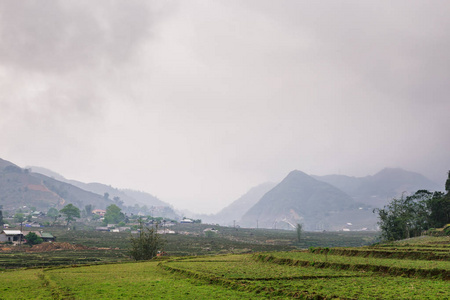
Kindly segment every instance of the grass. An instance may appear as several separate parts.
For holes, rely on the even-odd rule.
[[[444,299],[450,298],[450,282],[446,280],[393,276],[365,270],[347,270],[328,268],[319,268],[310,262],[307,266],[281,265],[255,259],[256,255],[245,254],[243,255],[224,255],[174,258],[137,263],[128,263],[86,266],[79,266],[7,271],[0,272],[0,299],[172,299],[176,298],[195,299],[241,299],[264,298],[289,299],[293,297],[304,299],[329,299],[333,298],[358,299]],[[281,253],[275,255],[282,256],[305,254],[311,262],[323,255],[308,253]],[[373,258],[372,263],[378,265],[383,264],[383,260]]]
[[[58,251],[39,253],[14,252],[0,255],[0,265],[35,267],[31,269],[0,270],[0,299],[212,299],[252,299],[256,298],[283,299],[299,298],[304,299],[450,299],[450,261],[435,259],[448,256],[448,243],[443,239],[410,240],[406,243],[394,243],[384,246],[357,248],[315,248],[314,253],[295,251],[276,251],[252,254],[214,255],[167,257],[140,263],[129,262],[113,263],[119,261],[127,261],[125,249],[117,248],[119,235],[80,232],[67,234],[78,241],[113,248],[100,250]],[[283,232],[277,241],[276,232],[266,231],[258,234],[251,242],[243,243],[239,234],[246,235],[252,232],[243,232],[228,237],[226,232],[218,238],[209,239],[202,236],[178,235],[178,245],[172,245],[175,253],[195,254],[241,252],[244,247],[253,251],[259,247],[263,249],[284,249],[287,233]],[[416,252],[415,260],[404,258],[400,259],[394,258],[396,253]],[[349,237],[356,238],[356,236],[341,236],[336,239],[340,243]],[[434,258],[428,253],[438,253]],[[50,267],[59,264],[67,266]],[[271,242],[263,243],[266,238]],[[358,251],[366,252],[363,256]]]
[[[4,269],[29,267],[42,267],[60,265],[85,264],[93,264],[117,262],[130,261],[130,259],[125,251],[115,250],[81,250],[75,251],[63,250],[61,251],[41,252],[37,253],[25,252],[0,253],[0,270]]]
[[[122,264],[41,270],[22,270],[0,273],[0,280],[2,288],[0,299],[132,299],[209,299],[213,298],[220,299],[244,299],[249,297],[247,293],[228,289],[220,286],[206,284],[195,279],[188,278],[162,270],[156,261],[151,262]]]
[[[450,261],[433,261],[397,259],[376,258],[366,257],[353,257],[337,255],[328,255],[294,251],[296,252],[275,252],[262,254],[265,256],[271,256],[275,258],[285,258],[294,261],[323,262],[342,264],[354,264],[368,265],[392,267],[422,269],[431,269],[450,270]]]

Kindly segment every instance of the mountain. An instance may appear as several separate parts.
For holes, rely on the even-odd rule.
[[[138,191],[130,189],[121,189],[122,192],[129,197],[132,197],[136,201],[143,204],[147,206],[169,206],[171,205],[167,203],[148,193],[140,191]]]
[[[399,168],[386,168],[372,176],[360,177],[352,177],[341,175],[313,176],[317,179],[328,183],[340,189],[353,197],[356,201],[364,203],[373,207],[382,207],[388,203],[393,197],[400,197],[403,192],[411,194],[421,189],[426,189],[432,191],[438,191],[442,189],[438,184],[430,180],[421,174],[404,170]]]
[[[41,174],[30,172],[30,169],[23,169],[10,162],[0,159],[0,204],[6,210],[15,210],[24,206],[33,206],[40,210],[46,211],[51,207],[61,208],[65,205],[69,203],[82,207],[88,204],[92,204],[99,208],[104,208],[113,202],[108,201],[99,195],[86,191],[72,185],[57,180]]]
[[[349,220],[341,217],[348,217],[352,215],[347,212],[357,212],[364,209],[357,202],[344,192],[328,183],[317,180],[310,176],[300,171],[295,170],[288,174],[286,178],[263,196],[260,200],[243,215],[240,224],[245,227],[255,227],[257,226],[265,228],[294,228],[297,223],[302,223],[305,230],[331,229],[333,230],[342,229]]]
[[[234,221],[240,220],[245,213],[262,198],[263,195],[274,187],[277,184],[269,182],[267,182],[252,188],[245,194],[220,211],[216,214],[212,215],[199,215],[198,217],[202,219],[203,222],[224,225],[233,225]]]
[[[130,190],[121,190],[99,183],[84,183],[73,180],[68,180],[59,174],[44,168],[35,167],[23,169],[16,165],[6,160],[0,159],[0,205],[2,205],[4,210],[15,211],[20,208],[29,207],[34,207],[38,210],[45,211],[52,207],[59,209],[70,203],[82,209],[89,204],[93,205],[96,208],[103,209],[112,204],[122,205],[122,201],[130,206],[122,206],[124,212],[149,215],[174,219],[179,219],[179,217],[174,211],[170,205],[149,194],[142,192]]]
[[[112,187],[112,186],[100,183],[84,183],[79,181],[66,179],[65,177],[55,172],[45,168],[32,166],[31,169],[35,172],[43,174],[53,178],[59,181],[65,182],[80,188],[84,190],[92,192],[102,196],[106,193],[108,193],[110,199],[115,199],[113,198],[119,197],[121,201],[123,201],[125,205],[132,206],[137,204],[141,206],[145,205],[149,207],[154,206],[166,206],[170,207],[170,204],[167,203],[148,193],[144,192],[136,191],[129,189],[120,189]]]

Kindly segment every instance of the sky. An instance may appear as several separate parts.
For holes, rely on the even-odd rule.
[[[45,167],[72,179],[146,191],[178,208],[201,213],[216,212],[241,196],[254,186],[267,181],[279,182],[293,169],[316,175],[339,174],[354,176],[372,175],[386,167],[397,167],[420,173],[443,185],[450,167],[450,3],[446,1],[290,1],[284,0],[148,1],[128,0],[78,1],[34,0],[14,1],[0,0],[0,157],[19,165]]]

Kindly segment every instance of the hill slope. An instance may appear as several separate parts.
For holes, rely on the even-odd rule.
[[[277,184],[268,182],[259,185],[252,188],[245,194],[220,211],[216,214],[212,216],[204,217],[205,220],[210,222],[217,223],[221,225],[232,225],[234,221],[240,220],[245,213],[253,206],[270,190]]]
[[[110,200],[118,196],[122,202],[123,201],[125,205],[132,206],[136,204],[140,205],[153,206],[169,206],[171,205],[148,193],[144,192],[136,191],[129,189],[120,189],[112,187],[112,186],[100,183],[86,183],[75,180],[66,179],[65,177],[55,172],[45,168],[32,166],[31,169],[35,172],[40,173],[53,178],[59,181],[65,182],[80,188],[84,190],[92,192],[102,196],[108,192]]]
[[[259,227],[272,228],[278,225],[278,228],[286,227],[288,223],[292,228],[297,223],[303,223],[306,230],[327,229],[336,229],[336,227],[342,228],[342,224],[331,224],[328,220],[337,215],[353,210],[358,210],[358,204],[347,194],[335,187],[327,183],[319,181],[304,173],[296,170],[291,172],[285,179],[262,197],[250,210],[246,212],[242,218],[241,223],[244,226],[256,227],[257,221]]]
[[[23,169],[10,162],[0,159],[0,203],[5,210],[15,210],[24,206],[33,206],[40,210],[46,211],[51,207],[61,208],[68,203],[72,203],[81,208],[85,205],[92,204],[99,208],[104,208],[112,202],[106,201],[103,197],[41,174],[29,172],[29,169]]]

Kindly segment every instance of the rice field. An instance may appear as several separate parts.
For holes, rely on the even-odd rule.
[[[176,299],[325,299],[450,299],[449,261],[445,259],[448,253],[445,245],[429,247],[428,251],[441,253],[444,259],[420,259],[421,255],[413,255],[413,260],[406,257],[398,259],[389,254],[385,258],[372,253],[379,250],[370,247],[360,248],[317,248],[304,251],[270,252],[247,254],[171,257],[144,262],[113,263],[102,265],[76,265],[9,270],[0,271],[0,299]],[[409,245],[396,245],[396,249],[385,247],[386,253],[412,251],[422,252],[423,245],[417,246]]]

